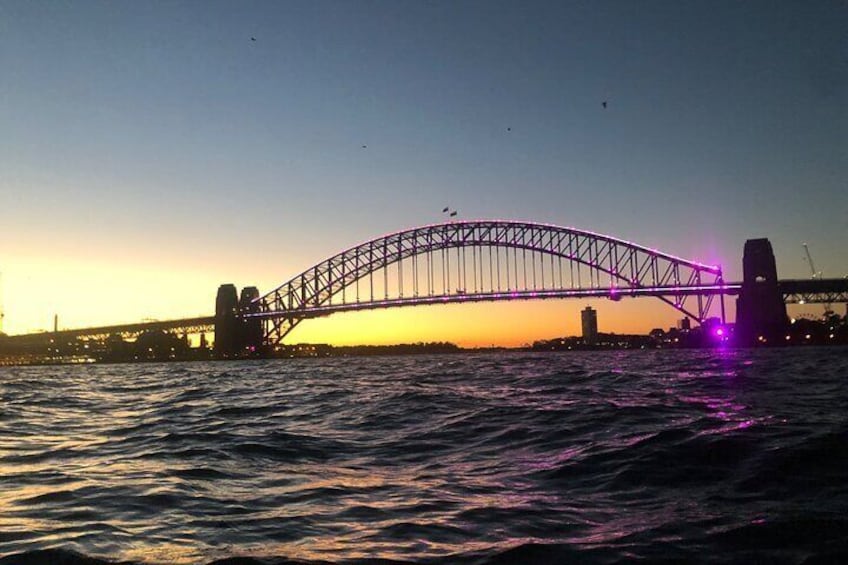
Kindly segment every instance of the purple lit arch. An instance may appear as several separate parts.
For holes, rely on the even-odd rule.
[[[400,231],[359,244],[313,266],[255,301],[251,311],[242,316],[263,318],[266,343],[278,344],[301,320],[338,312],[417,305],[506,300],[606,297],[615,300],[625,297],[655,296],[700,323],[706,319],[715,297],[722,294],[724,287],[721,268],[684,259],[612,237],[578,229],[526,222],[494,220],[443,223]]]

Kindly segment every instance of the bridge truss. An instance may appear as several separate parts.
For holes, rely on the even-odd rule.
[[[848,302],[848,278],[841,279],[794,279],[782,280],[777,283],[786,304],[825,304],[844,303]]]
[[[264,322],[264,340],[270,345],[278,344],[301,320],[336,312],[417,305],[488,301],[580,297],[604,297],[616,300],[623,297],[655,296],[701,324],[706,319],[716,297],[727,293],[720,268],[687,260],[608,236],[566,227],[514,221],[468,221],[438,224],[401,231],[362,243],[320,262],[257,300],[244,317],[260,317]],[[721,315],[724,320],[724,304],[721,300]]]

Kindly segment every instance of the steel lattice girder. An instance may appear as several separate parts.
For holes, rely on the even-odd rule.
[[[300,320],[326,311],[333,298],[358,281],[414,256],[455,248],[500,248],[530,251],[563,259],[589,268],[589,275],[599,286],[601,277],[609,278],[608,291],[625,296],[628,289],[663,289],[658,296],[689,317],[702,321],[711,304],[714,294],[708,293],[698,294],[698,312],[694,313],[683,306],[686,298],[693,295],[686,289],[723,284],[721,268],[680,258],[609,236],[558,226],[513,221],[474,221],[438,224],[397,232],[359,244],[319,263],[258,299],[260,310],[256,315],[266,319],[266,336],[277,341],[294,328]],[[433,296],[421,297],[401,301],[389,300],[388,293],[383,300],[372,299],[357,305],[358,309],[430,303]],[[480,300],[510,299],[497,293],[477,295]],[[457,302],[462,300],[453,295],[443,295],[444,302]],[[572,285],[560,291],[580,290]]]
[[[807,293],[801,292],[796,292],[792,293],[788,293],[784,295],[784,302],[790,304],[823,304],[844,303],[848,302],[848,292],[824,292],[826,293],[814,292]]]

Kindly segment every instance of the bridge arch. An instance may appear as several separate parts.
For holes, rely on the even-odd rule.
[[[361,243],[322,261],[257,299],[241,315],[248,318],[261,318],[264,322],[264,337],[267,343],[278,344],[301,320],[336,312],[415,305],[463,302],[576,297],[595,297],[656,296],[698,322],[704,320],[723,281],[720,267],[707,265],[678,257],[610,236],[573,228],[519,221],[486,220],[441,223],[399,231]]]

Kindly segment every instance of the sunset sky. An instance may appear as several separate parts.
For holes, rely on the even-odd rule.
[[[848,276],[848,4],[841,1],[579,1],[533,2],[524,1],[44,2],[6,0],[0,4],[0,282],[7,334],[51,328],[55,313],[64,328],[212,314],[218,284],[254,285],[265,292],[344,248],[386,233],[440,221],[444,205],[458,210],[458,219],[510,219],[536,221],[600,232],[724,268],[728,280],[740,280],[742,246],[749,237],[770,237],[782,278],[809,277],[802,244],[806,242],[825,277]],[[448,340],[468,345],[512,345],[579,332],[579,310],[590,304],[599,310],[600,331],[639,332],[675,324],[676,312],[657,300],[555,301],[426,307],[334,316],[301,324],[289,340],[356,344]]]

